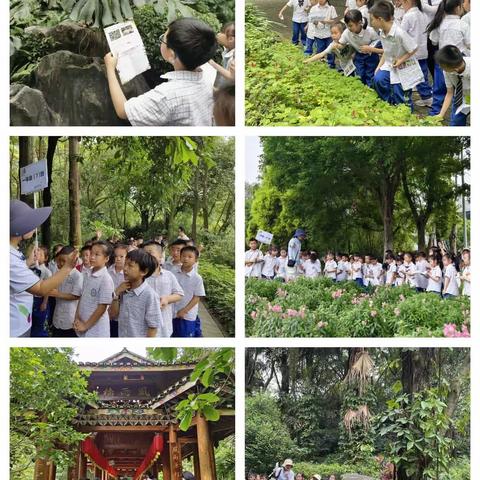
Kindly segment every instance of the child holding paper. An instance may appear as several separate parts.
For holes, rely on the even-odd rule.
[[[213,90],[202,78],[202,72],[197,69],[207,62],[214,56],[217,46],[216,36],[214,31],[202,21],[192,18],[184,18],[173,21],[169,26],[166,33],[160,37],[160,49],[162,57],[173,66],[174,70],[161,76],[168,81],[161,84],[144,94],[127,100],[122,90],[116,74],[117,59],[110,52],[104,57],[110,93],[115,110],[118,116],[123,119],[128,119],[133,126],[211,126],[213,119]]]

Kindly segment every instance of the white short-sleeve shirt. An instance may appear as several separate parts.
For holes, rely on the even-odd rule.
[[[84,322],[88,320],[92,314],[99,305],[110,305],[112,301],[114,293],[114,288],[113,281],[106,267],[103,267],[97,271],[87,270],[83,273],[84,277],[84,282],[82,295],[78,307],[80,320]],[[81,333],[77,333],[78,336],[85,337],[110,337],[110,325],[108,312],[107,309],[97,322],[88,331]]]
[[[68,300],[57,298],[56,299],[53,321],[53,325],[58,329],[67,330],[73,328],[73,323],[75,318],[75,314],[79,300]],[[64,281],[63,281],[58,288],[58,292],[74,295],[79,297],[82,296],[84,275],[74,268]]]
[[[11,337],[18,337],[24,334],[31,328],[33,301],[33,296],[26,291],[41,280],[37,275],[36,275],[27,267],[25,258],[20,251],[10,246],[10,333]]]
[[[442,273],[440,268],[437,264],[437,266],[431,268],[430,275],[434,277],[438,278],[438,282],[433,279],[429,277],[428,280],[427,291],[430,292],[441,292],[442,284]]]
[[[398,286],[400,286],[404,284],[406,280],[406,269],[404,264],[400,264],[402,265],[397,265],[397,276],[395,281],[395,285]]]
[[[272,277],[276,274],[274,269],[277,263],[277,257],[272,256],[270,253],[268,253],[264,255],[263,259],[264,261],[262,265],[262,275],[266,276],[267,277]]]
[[[416,41],[399,26],[394,22],[387,36],[382,30],[381,33],[381,40],[384,52],[384,63],[381,68],[381,70],[388,71],[390,72],[390,84],[397,84],[401,82],[395,68],[392,66],[394,61],[400,57],[415,50],[417,47]]]
[[[356,280],[358,278],[362,279],[363,277],[363,263],[358,261],[352,263],[352,276],[353,280]]]
[[[317,38],[323,39],[331,37],[330,24],[321,23],[320,21],[328,21],[337,18],[337,13],[335,9],[332,5],[325,4],[324,6],[316,5],[310,10],[309,17],[311,23],[313,23],[312,19],[315,19],[317,21],[317,25],[315,26],[314,35]]]
[[[321,265],[319,260],[318,259],[314,262],[313,262],[309,259],[304,263],[304,267],[305,277],[308,278],[315,278],[319,276],[321,272]]]
[[[337,275],[336,277],[338,281],[343,281],[347,279],[347,269],[346,262],[345,262],[341,260],[337,263]]]
[[[462,80],[462,84],[464,93],[470,90],[471,61],[470,57],[464,57],[463,59],[465,63],[465,67],[464,72],[460,74],[455,72],[453,73],[443,71],[444,75],[446,87],[454,89],[456,86],[459,78],[463,79]]]
[[[346,9],[350,10],[357,9],[356,0],[346,0],[346,1],[345,5]]]
[[[325,262],[324,271],[324,276],[325,276],[332,279],[336,279],[337,273],[336,274],[337,264],[335,260],[329,260]]]
[[[118,288],[120,284],[124,282],[124,273],[123,268],[120,272],[116,272],[115,265],[111,265],[108,269],[108,271],[113,281],[114,285],[114,289]]]
[[[308,15],[307,10],[310,6],[310,0],[288,0],[288,6],[293,7],[293,12],[292,21],[299,23],[306,23],[308,20]]]
[[[118,327],[119,337],[147,337],[148,328],[160,329],[163,325],[163,319],[160,307],[159,297],[145,280],[140,286],[135,289],[126,291],[120,296],[119,303]]]
[[[412,287],[415,288],[419,285],[417,285],[416,265],[412,262],[408,264],[404,262],[404,264],[406,276],[405,278],[405,282]]]
[[[417,283],[417,287],[424,289],[426,289],[428,285],[428,277],[423,274],[426,273],[429,268],[429,263],[425,260],[421,260],[416,262],[416,268],[417,272],[416,279]]]
[[[441,0],[421,0],[422,2],[422,7],[423,11],[427,17],[428,23],[432,23],[430,22],[434,19],[437,9],[438,11],[438,5],[443,1]]]
[[[213,126],[213,88],[204,80],[202,71],[175,71],[164,74],[161,78],[169,80],[142,95],[128,99],[124,106],[127,117],[132,126]]]
[[[360,30],[360,33],[354,33],[347,29],[342,33],[339,43],[343,45],[351,45],[357,52],[361,52],[361,47],[367,45],[375,45],[380,38],[377,32],[371,27],[366,26],[368,28]]]
[[[184,291],[184,295],[180,301],[174,304],[174,315],[176,316],[177,312],[184,308],[191,301],[194,296],[205,297],[205,291],[202,277],[194,271],[188,272],[184,272],[179,268],[174,274],[180,286]],[[198,314],[198,303],[183,317],[186,320],[191,321],[195,321]]]
[[[471,24],[471,12],[467,12],[466,14],[461,17],[461,20],[469,25],[470,28]]]
[[[389,264],[388,269],[386,273],[386,284],[390,285],[394,284],[394,278],[395,274],[397,271],[397,267],[395,263],[393,262]]]
[[[467,296],[471,296],[471,282],[466,280],[463,280],[463,289],[462,291],[463,295]],[[462,273],[463,275],[470,274],[471,272],[470,265],[463,267]]]
[[[427,38],[426,30],[428,25],[428,19],[426,15],[416,7],[408,9],[403,18],[401,24],[401,28],[415,40],[418,46],[415,56],[418,60],[428,59]]]
[[[286,270],[288,258],[286,257],[278,257],[277,260],[276,264],[277,268],[277,272],[276,276],[278,277],[285,278],[286,276]]]
[[[446,15],[438,28],[430,32],[430,38],[433,44],[438,46],[440,49],[448,45],[454,45],[465,55],[469,55],[470,43],[470,28],[469,24],[461,20],[460,16],[456,15]]]
[[[371,271],[373,276],[370,280],[370,283],[375,286],[381,285],[383,282],[383,268],[382,264],[378,263],[374,264],[370,264],[370,270]]]
[[[460,295],[459,294],[459,290],[457,280],[457,271],[454,265],[450,263],[445,269],[444,275],[445,279],[449,278],[449,283],[447,288],[445,291],[446,294],[450,294],[456,296]]]
[[[260,262],[250,266],[245,266],[245,277],[252,277],[257,278],[261,277],[262,269],[262,263]],[[245,254],[245,262],[249,262],[257,260],[258,261],[263,259],[263,253],[258,249],[256,250],[248,250]]]
[[[177,294],[183,296],[184,292],[173,273],[169,271],[162,269],[159,275],[153,275],[147,278],[146,281],[152,288],[155,291],[159,298],[170,295]],[[163,319],[163,326],[157,330],[157,337],[171,337],[173,330],[173,326],[172,322],[173,318],[173,309],[175,304],[169,304],[161,310]]]

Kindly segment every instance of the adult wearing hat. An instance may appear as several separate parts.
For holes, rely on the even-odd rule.
[[[277,463],[276,467],[274,471],[275,479],[278,480],[294,480],[295,478],[295,474],[293,471],[293,460],[286,458],[281,467]]]
[[[302,247],[302,243],[306,237],[306,231],[300,228],[295,231],[293,236],[290,240],[288,244],[288,249],[287,272],[287,277],[294,278],[300,259],[300,255]]]
[[[182,479],[185,480],[196,480],[195,476],[190,472],[188,471],[186,471],[182,473]]]
[[[45,296],[55,289],[64,281],[76,264],[78,253],[75,251],[68,255],[65,265],[56,273],[49,278],[42,280],[28,268],[25,257],[19,249],[20,243],[33,237],[36,228],[43,224],[50,215],[53,208],[47,207],[34,209],[25,203],[18,200],[11,200],[10,205],[10,336],[15,337],[29,337],[32,321],[33,295],[40,296]]]

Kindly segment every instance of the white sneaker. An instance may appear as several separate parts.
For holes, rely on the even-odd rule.
[[[428,98],[430,99],[420,99],[416,101],[415,100],[415,105],[421,107],[431,107],[433,102],[433,98]]]

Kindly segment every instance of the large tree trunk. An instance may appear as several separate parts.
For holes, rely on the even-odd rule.
[[[424,251],[425,253],[426,245],[425,241],[426,235],[426,222],[422,219],[424,218],[419,218],[417,222],[416,221],[417,233],[418,251]]]
[[[141,216],[141,227],[143,232],[145,232],[148,230],[149,226],[149,214],[148,210],[141,210],[140,214]]]
[[[53,161],[58,141],[60,137],[48,137],[48,144],[46,156],[48,177],[48,186],[42,191],[43,206],[50,206],[52,202],[51,191],[52,178],[53,166]],[[46,221],[42,224],[41,228],[42,236],[42,241],[50,250],[51,244],[51,219],[49,216]]]
[[[393,243],[394,239],[393,232],[393,224],[394,202],[394,198],[388,193],[386,193],[383,200],[382,210],[383,224],[384,229],[383,236],[384,252],[387,250],[393,250]]]
[[[24,136],[25,137],[19,137],[19,180],[20,178],[20,170],[33,162],[33,149],[32,138]],[[34,198],[33,194],[27,195],[22,195],[20,190],[20,200],[26,203],[32,207],[34,207]],[[21,187],[19,184],[19,190]]]
[[[69,244],[78,248],[81,244],[81,230],[80,207],[80,178],[78,161],[79,151],[79,137],[69,137],[69,179],[68,183],[69,193]]]

